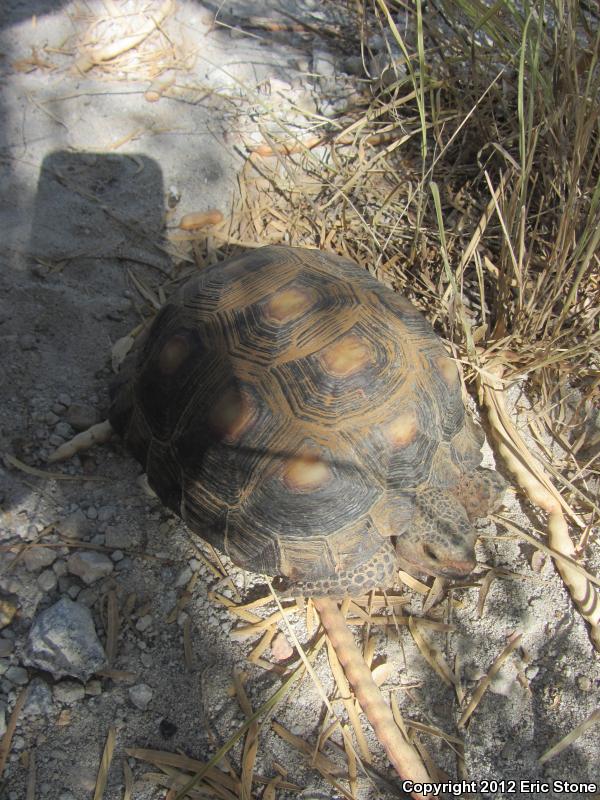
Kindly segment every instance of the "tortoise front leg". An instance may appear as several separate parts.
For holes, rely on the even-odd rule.
[[[55,462],[69,459],[76,454],[87,449],[96,444],[101,444],[109,441],[113,432],[113,428],[108,420],[105,420],[92,426],[85,431],[78,434],[70,440],[59,447],[48,457],[48,462]]]

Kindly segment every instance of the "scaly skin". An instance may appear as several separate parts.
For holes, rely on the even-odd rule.
[[[370,723],[378,739],[385,749],[390,761],[402,779],[426,783],[431,781],[417,752],[404,738],[395,722],[390,708],[385,702],[371,674],[341,613],[335,600],[328,598],[313,598],[313,603],[318,612],[323,626],[330,640],[346,676],[354,691],[355,695]],[[412,796],[417,800],[432,797],[413,792]]]

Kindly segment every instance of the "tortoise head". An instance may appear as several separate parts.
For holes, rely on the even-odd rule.
[[[396,553],[399,566],[409,572],[424,572],[435,576],[450,577],[464,577],[472,571],[476,564],[474,548],[477,535],[467,515],[466,509],[453,493],[444,489],[429,487],[417,491],[414,497],[414,512],[410,521],[402,526],[403,530],[396,537]]]

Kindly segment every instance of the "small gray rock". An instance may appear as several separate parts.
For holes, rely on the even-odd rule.
[[[91,613],[87,607],[63,597],[61,600],[37,616],[29,632],[26,648],[26,656],[25,663],[50,672],[56,677],[70,676],[85,680],[107,663],[105,653],[96,633]]]
[[[99,422],[99,415],[97,409],[92,406],[85,404],[80,404],[76,403],[69,406],[66,415],[66,419],[70,426],[76,431],[80,432],[86,430],[93,425]]]
[[[67,537],[77,539],[82,538],[86,538],[89,532],[89,521],[81,509],[78,509],[61,520],[58,526],[62,534]]]
[[[33,547],[29,549],[24,553],[23,558],[24,563],[28,571],[33,572],[47,567],[53,564],[57,557],[56,549],[41,546],[39,547]]]
[[[71,680],[63,680],[56,684],[53,688],[54,699],[59,702],[68,705],[72,705],[81,700],[85,697],[85,691],[84,687],[80,682]]]
[[[52,565],[52,569],[58,578],[64,577],[68,571],[67,562],[61,559],[55,561]]]
[[[143,711],[146,710],[153,697],[153,692],[150,686],[146,684],[139,684],[129,688],[128,693],[130,699],[134,706]]]
[[[136,627],[138,631],[142,632],[150,628],[153,623],[153,619],[151,615],[144,615],[137,620]]]
[[[16,685],[23,686],[27,684],[29,680],[28,672],[25,668],[18,666],[10,666],[4,674],[4,677],[12,683]]]
[[[51,568],[43,571],[38,577],[37,584],[41,591],[48,593],[52,591],[56,588],[58,581],[56,574]]]
[[[92,696],[100,696],[102,693],[102,685],[99,679],[92,679],[86,683],[85,688],[85,694]]]
[[[31,681],[26,702],[24,708],[24,715],[30,717],[49,716],[52,710],[53,705],[51,689],[43,679],[36,677]]]
[[[9,656],[13,652],[14,648],[14,643],[9,639],[4,638],[0,638],[0,658],[5,658]]]
[[[97,517],[100,522],[105,522],[111,519],[115,515],[116,511],[116,507],[108,505],[110,506],[103,506],[98,509],[98,515]]]
[[[60,421],[55,425],[54,432],[58,435],[66,439],[71,437],[73,434],[73,430],[70,424],[64,421]]]
[[[69,558],[67,562],[69,572],[79,577],[88,585],[110,574],[114,568],[113,562],[104,554],[93,551],[75,551]]]

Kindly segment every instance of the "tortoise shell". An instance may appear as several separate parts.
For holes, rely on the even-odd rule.
[[[168,300],[126,360],[111,389],[110,421],[146,471],[151,488],[192,530],[229,555],[239,567],[282,577],[289,588],[312,594],[343,594],[393,584],[398,565],[437,574],[465,575],[474,566],[472,520],[485,512],[500,490],[500,479],[485,477],[480,469],[482,433],[465,412],[457,369],[425,318],[408,302],[349,260],[320,251],[269,245],[202,270]]]

